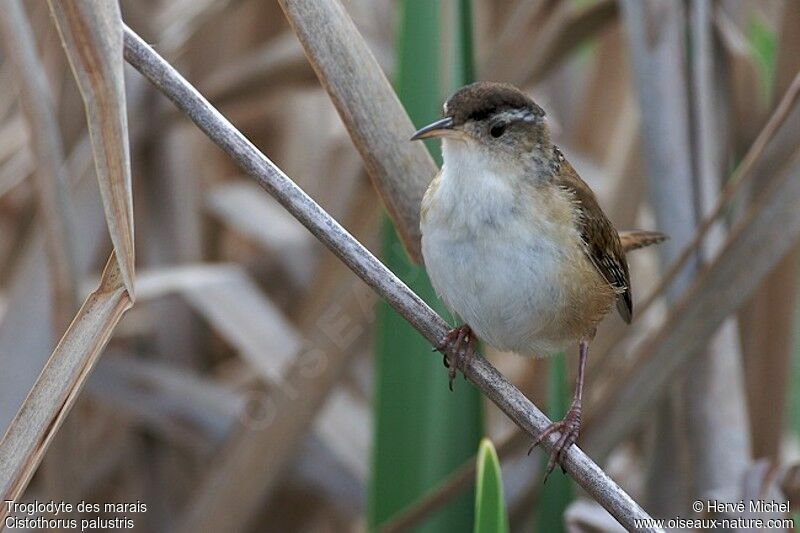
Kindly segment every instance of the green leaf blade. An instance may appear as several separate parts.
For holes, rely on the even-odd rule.
[[[505,533],[509,530],[504,498],[500,465],[496,451],[490,440],[485,438],[481,442],[478,453],[476,475],[475,525],[474,533]]]
[[[556,467],[547,482],[546,489],[541,492],[536,511],[536,519],[537,531],[545,531],[557,533],[565,531],[564,520],[564,513],[573,499],[573,486],[571,480]],[[570,393],[567,384],[567,366],[564,354],[560,354],[550,360],[548,391],[548,415],[553,420],[557,420],[568,410]],[[545,453],[542,458],[544,468],[549,458]]]
[[[470,385],[459,379],[453,392],[449,391],[446,372],[440,357],[432,356],[430,344],[387,305],[380,303],[376,336],[376,385],[374,407],[374,444],[369,492],[368,523],[371,530],[419,498],[472,456],[482,433],[481,395]],[[440,38],[440,2],[425,0],[407,0],[401,3],[401,23],[397,48],[399,72],[396,81],[397,92],[416,126],[423,126],[439,117],[441,106],[439,46]],[[390,222],[385,219],[382,238],[384,263],[438,312],[447,318],[448,312],[437,299],[423,268],[410,263]],[[473,492],[467,491],[434,513],[415,531],[434,532],[469,531],[473,525]],[[465,63],[464,30],[456,35],[459,65]],[[441,163],[438,141],[427,144],[435,160]]]

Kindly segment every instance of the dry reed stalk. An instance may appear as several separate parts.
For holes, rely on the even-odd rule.
[[[342,279],[348,271],[335,256],[328,255],[324,260],[310,292],[312,296],[304,303],[299,324],[305,335],[304,350],[299,354],[284,381],[272,389],[267,401],[273,414],[269,423],[246,424],[226,442],[191,498],[192,502],[177,526],[178,531],[192,532],[201,526],[222,527],[229,531],[242,531],[257,512],[265,498],[274,488],[284,465],[295,454],[314,419],[348,363],[357,352],[363,329],[355,325],[359,319],[369,322],[373,321],[373,295],[362,285],[354,286],[354,281]],[[367,188],[355,210],[350,211],[358,218],[347,224],[359,234],[373,226],[377,215],[374,194]]]
[[[800,99],[800,73],[798,73],[789,86],[764,127],[753,142],[746,154],[734,172],[724,185],[714,206],[699,225],[692,239],[687,243],[678,256],[670,265],[658,284],[639,307],[639,314],[644,313],[671,285],[691,257],[696,254],[706,236],[726,209],[730,207],[735,197],[757,175],[753,171],[764,155],[765,151],[792,114],[797,112],[796,104]]]
[[[16,500],[25,488],[53,437],[63,422],[116,325],[124,312],[133,304],[133,244],[132,207],[126,113],[121,59],[122,45],[119,7],[114,0],[99,4],[77,0],[51,5],[85,100],[98,180],[102,191],[107,222],[115,248],[107,263],[98,289],[89,296],[51,356],[0,443],[0,492],[5,500]],[[5,506],[0,513],[3,517],[8,512]]]
[[[757,200],[742,219],[732,229],[719,254],[677,301],[670,311],[666,321],[637,349],[628,368],[615,370],[617,386],[591,401],[597,408],[590,413],[586,421],[586,447],[600,456],[606,456],[615,444],[637,426],[685,362],[700,350],[723,321],[743,303],[800,236],[800,211],[795,207],[800,198],[800,168],[797,155]],[[781,239],[774,239],[775,228],[781,228]]]
[[[750,430],[747,412],[738,323],[735,317],[729,317],[710,340],[707,353],[692,360],[684,386],[684,416],[687,426],[693,497],[700,497],[722,487],[734,487],[739,483],[750,464],[751,456]],[[709,0],[693,0],[690,5],[690,31],[693,53],[690,57],[691,61],[692,112],[690,116],[694,137],[692,156],[695,164],[695,182],[696,204],[699,218],[705,217],[713,209],[722,179],[723,133],[718,120],[720,111],[717,73],[714,68],[716,51],[712,39],[711,6]],[[724,241],[725,230],[721,223],[710,230],[702,253],[704,258],[711,257],[718,252]]]
[[[184,79],[129,28],[125,28],[125,58],[188,115],[198,127],[232,157],[238,165],[271,194],[354,272],[379,294],[429,341],[434,344],[449,330],[449,326],[391,272],[300,189],[217,111]],[[502,376],[481,356],[466,361],[463,369],[465,376],[522,428],[534,437],[550,424],[550,420]],[[650,518],[628,495],[577,447],[573,446],[564,455],[562,466],[589,494],[599,502],[622,524],[630,528],[637,527],[638,520]],[[327,35],[337,33],[332,29],[344,19],[349,20],[337,2],[324,5],[311,2],[302,5],[292,2],[293,8],[284,5],[290,13],[310,15],[306,17],[292,17],[294,22],[305,21]],[[557,440],[557,435],[551,435],[544,444],[549,451]],[[346,48],[338,50],[340,59]],[[327,9],[330,17],[321,16]],[[388,136],[386,140],[394,142],[393,136]],[[388,101],[398,102],[387,95]],[[365,70],[363,63],[358,70]],[[404,130],[411,125],[406,122]]]
[[[116,0],[105,0],[100,3],[88,0],[48,1],[76,80],[85,103],[86,115],[109,233],[119,262],[121,275],[129,294],[133,299],[134,262],[134,239],[132,193],[123,64],[121,59],[122,35],[119,7]]]
[[[37,165],[34,173],[39,201],[39,215],[44,222],[45,236],[53,295],[52,309],[54,317],[53,324],[58,336],[65,330],[79,304],[78,287],[78,277],[73,247],[72,224],[67,183],[63,175],[64,159],[62,142],[47,79],[38,57],[30,25],[19,0],[3,0],[3,11],[0,20],[6,55],[11,63],[22,109],[29,126]]]
[[[177,526],[179,530],[192,531],[199,524],[212,524],[230,530],[242,530],[262,508],[262,502],[276,487],[285,464],[295,455],[346,365],[357,353],[366,331],[359,322],[372,320],[363,314],[372,309],[373,294],[361,286],[342,280],[349,273],[334,256],[326,253],[309,278],[304,275],[303,290],[308,294],[293,312],[304,340],[303,349],[287,368],[285,379],[275,382],[266,400],[274,407],[275,418],[270,424],[247,426],[226,442],[220,454],[203,476],[203,480],[192,494],[191,504]],[[367,234],[374,225],[379,206],[372,188],[365,185],[357,154],[341,150],[347,136],[341,135],[324,142],[318,138],[313,146],[306,142],[294,158],[290,150],[285,159],[304,176],[319,176],[321,172],[340,173],[344,176],[309,183],[312,195],[324,197],[325,187],[336,190],[338,197],[329,200],[331,212],[345,213],[346,226],[357,234]],[[233,182],[218,187],[217,192],[224,189],[246,191],[252,200],[238,202],[239,218],[243,215],[252,217],[248,224],[265,224],[264,213],[271,213],[271,228],[243,230],[243,221],[217,210],[229,226],[258,239],[267,250],[274,250],[277,262],[294,271],[299,259],[304,262],[302,271],[308,272],[308,254],[317,243],[294,218],[271,198],[260,193],[254,183]],[[304,110],[312,113],[293,122],[291,128],[325,128],[325,120],[337,120],[330,107],[310,106],[304,101]],[[331,106],[324,95],[318,93],[313,101]],[[307,156],[309,152],[320,154],[319,159]],[[300,246],[305,253],[292,255]],[[240,480],[246,477],[249,481],[246,486]],[[298,278],[298,272],[292,272],[290,277]]]
[[[90,294],[51,356],[25,401],[0,442],[0,498],[5,501],[17,501],[35,472],[47,448],[68,414],[89,374],[100,356],[116,325],[124,313],[133,304],[124,285],[114,254],[112,254],[96,291]],[[8,506],[4,505],[0,509],[0,523],[8,514]]]
[[[300,2],[290,0],[279,2],[305,50],[306,55],[339,113],[365,163],[368,173],[381,197],[407,250],[413,259],[420,261],[419,212],[422,196],[431,178],[438,169],[423,145],[407,142],[415,129],[389,82],[347,13],[338,1],[326,2]],[[373,127],[378,122],[381,127]]]
[[[0,323],[0,361],[5,371],[0,373],[0,427],[7,428],[17,412],[58,341],[58,337],[52,334],[50,307],[50,282],[47,270],[47,258],[41,233],[38,228],[34,227],[23,235],[25,241],[19,252],[20,256],[10,278],[7,299],[10,311]],[[86,178],[75,188],[74,200],[75,212],[82,215],[75,219],[76,234],[83,237],[76,242],[76,257],[80,271],[86,271],[90,263],[90,257],[98,252],[97,247],[106,232],[96,186]]]
[[[763,163],[773,142],[777,142],[783,127],[794,114],[800,113],[800,106],[796,106],[800,98],[800,73],[797,73],[784,91],[783,96],[765,125],[747,151],[744,157],[720,191],[713,207],[698,226],[692,240],[683,247],[679,256],[672,262],[645,299],[637,307],[636,316],[640,317],[648,312],[661,298],[665,292],[685,266],[688,260],[697,254],[708,233],[715,225],[726,210],[730,209],[735,200],[758,174],[759,165]],[[621,330],[609,344],[617,345],[626,337],[626,332]]]
[[[641,115],[642,135],[649,196],[658,228],[671,237],[658,249],[664,263],[670,264],[680,252],[680,248],[693,237],[696,221],[691,144],[689,136],[688,92],[686,88],[684,28],[685,12],[683,4],[653,0],[623,0],[621,4],[626,31],[628,50]],[[676,425],[672,423],[673,410],[668,406],[658,408],[656,424],[658,434],[649,453],[650,464],[645,492],[647,503],[659,517],[677,515],[689,501],[682,501],[688,491],[682,486],[686,477],[668,458],[680,457],[684,450],[675,445],[685,441],[674,434]],[[666,290],[667,299],[671,300],[690,284],[697,263],[693,261],[680,271],[674,285]]]
[[[788,393],[792,378],[791,366],[792,362],[793,322],[797,304],[796,292],[786,288],[795,286],[800,262],[800,247],[796,247],[774,270],[765,281],[762,288],[742,310],[740,316],[745,327],[743,338],[754,458],[768,457],[775,461],[779,461],[785,425]],[[794,52],[800,45],[800,4],[786,2],[779,31],[773,94],[775,102],[786,92],[800,68],[800,56]],[[795,118],[782,136],[775,141],[782,144],[777,159],[782,151],[796,143],[798,136],[798,122]],[[754,188],[760,190],[771,179],[765,175]],[[800,117],[800,108],[796,107],[793,114]]]
[[[71,208],[61,134],[55,114],[51,93],[44,66],[39,59],[30,24],[21,4],[16,0],[6,0],[0,25],[17,84],[20,103],[28,123],[37,165],[35,173],[39,203],[39,215],[43,222],[52,295],[51,304],[53,337],[58,338],[65,331],[79,306],[79,277],[75,254],[74,215]],[[75,457],[82,457],[78,428],[85,417],[81,416],[65,427],[55,442],[45,469],[45,483],[52,494],[75,500],[73,490],[81,473],[80,463]]]

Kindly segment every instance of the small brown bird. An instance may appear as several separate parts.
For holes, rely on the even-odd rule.
[[[425,193],[421,210],[422,251],[428,275],[440,299],[466,323],[448,333],[437,348],[453,347],[460,358],[473,356],[476,336],[496,348],[528,356],[542,356],[560,352],[572,344],[579,343],[579,366],[574,398],[564,418],[548,427],[534,442],[534,447],[555,430],[561,435],[550,457],[547,475],[575,441],[580,431],[582,390],[589,343],[594,337],[597,325],[615,304],[626,323],[632,319],[632,300],[625,251],[665,240],[663,233],[642,231],[619,234],[601,209],[592,191],[552,142],[542,109],[519,90],[507,84],[480,82],[461,88],[445,102],[443,118],[417,131],[411,140],[441,137],[444,165]],[[456,367],[463,362],[449,364],[451,389]]]

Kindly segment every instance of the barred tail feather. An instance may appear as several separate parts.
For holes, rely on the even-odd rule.
[[[655,244],[659,243],[669,238],[667,235],[656,231],[634,230],[630,230],[628,231],[619,231],[619,235],[622,246],[625,253]]]

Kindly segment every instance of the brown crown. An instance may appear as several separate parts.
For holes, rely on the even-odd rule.
[[[545,115],[544,111],[528,97],[518,89],[510,84],[491,82],[477,82],[461,88],[448,99],[445,105],[446,115],[452,117],[456,124],[462,124],[468,120],[482,120],[499,112],[512,109],[527,109],[535,115],[541,117]]]

